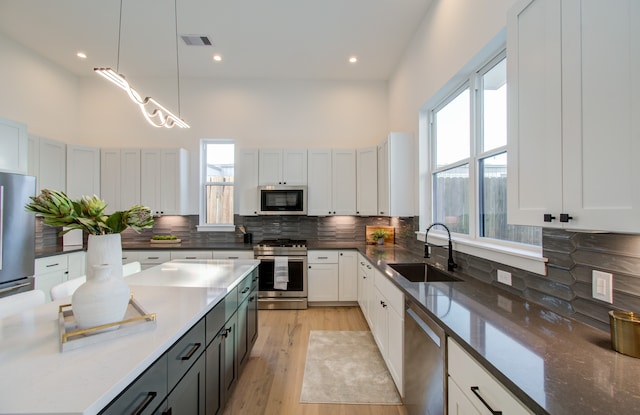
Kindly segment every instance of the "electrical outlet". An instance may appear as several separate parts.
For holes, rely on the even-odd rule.
[[[501,270],[497,270],[497,278],[498,282],[502,283],[509,286],[512,286],[512,277],[510,272],[505,271]]]
[[[613,303],[612,292],[612,280],[613,274],[594,270],[592,272],[592,297],[595,299],[601,300],[609,303]]]

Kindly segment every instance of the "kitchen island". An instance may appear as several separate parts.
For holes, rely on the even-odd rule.
[[[222,300],[256,268],[259,260],[210,260],[206,261],[172,261],[126,278],[137,301],[149,312],[157,314],[156,329],[132,334],[115,339],[61,353],[58,324],[58,306],[69,302],[69,298],[45,304],[24,313],[0,320],[0,414],[96,414],[104,408]]]

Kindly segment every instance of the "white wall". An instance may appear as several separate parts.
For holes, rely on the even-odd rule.
[[[27,124],[29,133],[66,142],[75,142],[78,137],[79,80],[74,76],[1,34],[0,35],[0,116]]]
[[[391,131],[400,131],[413,132],[416,137],[418,132],[419,110],[426,103],[487,45],[506,25],[506,11],[518,0],[493,0],[489,1],[467,0],[434,0],[421,25],[410,43],[389,82],[389,126]]]

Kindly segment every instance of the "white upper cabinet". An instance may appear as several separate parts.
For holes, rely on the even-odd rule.
[[[259,185],[307,185],[307,149],[261,149],[259,152]]]
[[[50,189],[66,192],[66,147],[65,143],[30,135],[28,138],[29,151],[28,174],[37,177],[36,193],[40,193],[41,189]]]
[[[332,214],[337,215],[356,215],[356,151],[353,149],[334,149],[332,152],[332,168],[331,172],[332,180]]]
[[[155,215],[175,215],[186,214],[188,199],[188,152],[184,149],[141,149],[141,203],[151,209]]]
[[[356,214],[363,216],[373,216],[378,214],[377,204],[378,202],[378,171],[377,147],[370,147],[357,150],[357,176],[356,199]]]
[[[111,213],[115,211],[127,209],[134,205],[142,203],[140,194],[141,184],[140,174],[141,168],[141,153],[140,149],[101,149],[101,197],[107,204],[107,212]]]
[[[322,216],[331,214],[333,205],[332,206],[331,155],[331,149],[309,149],[308,154],[308,188],[307,197],[308,203],[307,214],[310,216]]]
[[[637,161],[640,157],[640,85],[637,79],[640,68],[640,6],[637,1],[625,0],[606,2],[595,0],[533,0],[520,3],[510,12],[508,19],[508,68],[509,118],[508,183],[509,223],[574,229],[640,232],[640,189],[637,185],[640,171]]]
[[[87,196],[100,195],[100,148],[75,145],[67,145],[67,172],[66,176],[67,182],[67,195],[72,199],[77,199],[85,195]]]
[[[310,149],[308,153],[308,207],[307,211],[310,216],[345,215],[355,215],[356,209],[356,161],[355,150],[349,149]]]
[[[234,182],[236,197],[235,210],[237,214],[245,216],[257,215],[259,208],[259,200],[257,187],[259,183],[259,151],[256,149],[239,149],[236,151],[235,172],[235,184]]]
[[[28,168],[28,148],[27,125],[11,120],[0,118],[0,147],[3,151],[0,151],[0,171],[14,173],[27,174]]]
[[[415,180],[417,173],[415,169],[415,157],[413,138],[411,134],[407,133],[391,132],[383,144],[378,146],[378,214],[384,216],[393,216],[406,217],[415,215]]]

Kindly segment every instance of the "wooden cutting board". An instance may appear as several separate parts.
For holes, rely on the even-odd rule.
[[[394,227],[390,226],[366,226],[366,244],[376,244],[377,242],[371,235],[372,232],[379,229],[386,230],[388,233],[387,237],[384,238],[384,244],[386,245],[388,244],[393,245],[395,242],[394,231]]]

